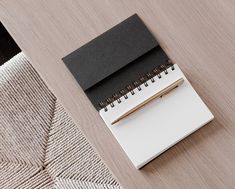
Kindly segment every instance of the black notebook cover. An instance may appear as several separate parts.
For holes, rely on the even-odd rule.
[[[142,76],[148,72],[152,71],[155,67],[159,67],[161,64],[165,64],[168,58],[156,40],[139,17],[135,14],[112,28],[91,41],[63,58],[65,64],[78,82],[94,106],[98,110],[102,108],[99,105],[100,102],[105,102],[105,99],[111,97],[111,100],[116,100],[111,96],[114,94],[122,95],[118,92],[123,89],[127,92],[126,86],[131,84]]]

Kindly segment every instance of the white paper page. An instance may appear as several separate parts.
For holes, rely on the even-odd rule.
[[[119,104],[116,100],[114,103],[115,107],[108,106],[108,111],[100,110],[99,113],[112,133],[136,168],[140,168],[141,167],[166,150],[170,147],[178,142],[213,119],[213,115],[206,106],[192,87],[179,68],[175,63],[174,70],[168,69],[168,74],[162,73],[161,72],[162,78],[154,77],[155,82],[148,81],[148,87],[141,85],[142,90],[138,91],[136,88],[134,96],[128,93],[128,99],[121,98],[121,103]],[[143,107],[117,123],[113,125],[110,124],[121,115],[151,96],[182,77],[185,79],[184,83],[163,97],[152,101]]]

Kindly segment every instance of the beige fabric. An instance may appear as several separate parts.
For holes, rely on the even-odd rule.
[[[4,189],[17,188],[41,188],[50,189],[52,188],[65,189],[69,188],[74,189],[88,188],[107,189],[121,189],[120,185],[113,177],[107,168],[76,125],[66,112],[62,106],[44,83],[25,57],[23,53],[20,53],[2,66],[0,68],[0,188]]]

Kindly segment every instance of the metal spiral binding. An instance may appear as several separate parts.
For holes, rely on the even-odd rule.
[[[113,102],[116,101],[119,103],[121,103],[122,102],[120,98],[123,97],[125,98],[123,99],[128,99],[128,97],[127,93],[131,92],[130,93],[131,95],[135,95],[134,89],[137,88],[139,92],[140,91],[142,90],[141,86],[143,83],[145,87],[149,87],[148,86],[147,80],[148,82],[150,80],[153,84],[155,81],[154,77],[157,76],[160,80],[162,76],[161,75],[162,72],[167,75],[168,74],[168,70],[167,69],[171,67],[172,72],[175,68],[174,69],[174,64],[170,61],[172,60],[167,60],[167,62],[166,64],[162,64],[159,66],[155,68],[150,72],[148,72],[144,75],[142,75],[139,79],[135,81],[131,84],[127,85],[125,89],[120,90],[119,93],[115,93],[111,96],[113,97],[109,97],[104,101],[100,102],[99,105],[103,110],[104,107],[104,111],[108,111],[107,105],[108,106],[109,104],[112,109],[115,106]]]

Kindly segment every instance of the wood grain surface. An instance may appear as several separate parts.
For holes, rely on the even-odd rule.
[[[89,140],[125,189],[176,188],[234,188],[235,182],[235,1],[231,0],[147,0],[143,1],[123,0],[39,0],[0,0],[0,19],[21,48],[31,61],[35,68],[68,111]],[[173,147],[140,170],[136,170],[127,157],[86,97],[80,87],[60,59],[126,18],[136,12],[156,37],[171,59],[180,66],[196,90],[215,116],[215,120],[210,123]]]

